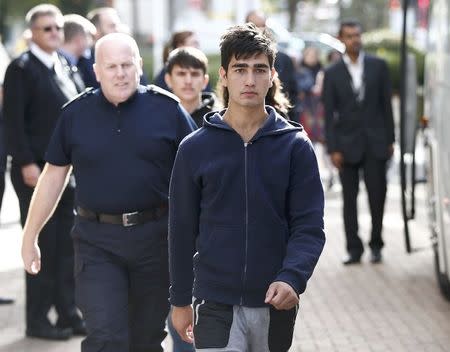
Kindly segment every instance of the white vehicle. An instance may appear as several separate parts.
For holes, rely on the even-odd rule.
[[[448,30],[450,26],[450,0],[433,0],[431,4],[429,20],[428,43],[425,63],[424,106],[424,115],[429,119],[425,131],[428,156],[428,167],[429,213],[438,282],[444,295],[450,300],[450,114],[450,34]]]

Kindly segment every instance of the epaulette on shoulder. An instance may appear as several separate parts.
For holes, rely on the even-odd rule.
[[[180,99],[174,94],[158,86],[151,84],[149,85],[147,85],[147,91],[154,94],[158,94],[163,95],[170,98],[174,100],[178,103],[180,102]]]
[[[95,90],[93,87],[88,87],[82,92],[78,94],[62,106],[62,109],[64,109],[72,103],[78,100],[84,99],[85,98],[93,94]]]
[[[28,61],[29,61],[30,57],[28,52],[25,52],[17,58],[17,65],[22,68],[24,68]]]

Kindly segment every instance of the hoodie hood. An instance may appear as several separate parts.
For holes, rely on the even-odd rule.
[[[200,108],[199,106],[198,110],[207,108],[209,112],[213,110],[215,105],[216,98],[213,92],[202,92],[202,96],[201,98],[202,102]]]
[[[200,106],[193,112],[191,114],[192,117],[196,123],[198,127],[202,127],[203,125],[203,119],[204,115],[214,110],[216,99],[214,93],[208,92],[203,92],[202,95],[202,101]]]
[[[275,111],[273,107],[269,106],[265,106],[268,116],[262,127],[258,131],[252,139],[252,141],[265,136],[282,134],[286,133],[304,131],[303,127],[299,123],[292,121],[287,120]],[[222,118],[226,110],[226,109],[223,110],[209,113],[204,116],[204,127],[211,128],[217,128],[232,131],[234,131]]]

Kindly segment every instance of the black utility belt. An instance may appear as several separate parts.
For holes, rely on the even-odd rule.
[[[164,216],[167,212],[167,204],[163,204],[151,209],[121,214],[113,214],[97,213],[88,209],[77,206],[77,215],[83,218],[101,223],[121,225],[125,227],[137,225],[146,223],[146,222],[158,220]]]

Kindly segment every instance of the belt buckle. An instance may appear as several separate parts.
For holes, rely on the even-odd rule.
[[[122,214],[122,222],[124,227],[127,227],[132,226],[137,224],[136,222],[132,222],[129,218],[135,215],[138,215],[138,213],[136,210],[135,212],[127,213]]]

